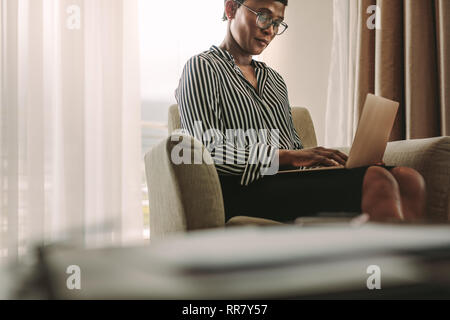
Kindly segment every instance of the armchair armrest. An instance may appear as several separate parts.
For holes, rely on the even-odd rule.
[[[218,176],[209,154],[200,142],[192,137],[178,134],[174,134],[154,147],[145,157],[145,161],[148,189],[150,213],[150,222],[151,240],[161,239],[173,233],[221,227],[225,225],[225,218],[223,200]],[[193,164],[177,164],[180,159],[174,161],[174,157],[180,157],[191,162]],[[194,154],[202,159],[201,164],[195,164]]]
[[[228,220],[227,224],[226,222],[226,227],[245,226],[262,226],[260,227],[267,226],[279,226],[284,225],[283,223],[272,220],[259,218],[243,216],[237,216]]]
[[[430,221],[441,222],[449,222],[450,216],[450,137],[439,137],[435,138],[389,142],[384,157],[384,162],[389,166],[403,166],[412,168],[420,172],[426,181],[427,191],[427,217]],[[349,148],[337,148],[345,153],[349,153]]]
[[[450,199],[449,195],[450,191],[450,136],[426,139],[401,141],[389,143],[386,152],[384,160],[387,165],[394,166],[404,166],[412,168],[421,173],[425,179],[427,187],[427,216],[430,220],[437,221],[448,221],[450,217]]]

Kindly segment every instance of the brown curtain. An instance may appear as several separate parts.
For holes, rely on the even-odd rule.
[[[450,0],[359,0],[355,8],[358,19],[357,30],[357,49],[355,79],[354,124],[358,122],[367,93],[374,93],[401,102],[400,110],[390,140],[416,139],[440,136],[450,134]],[[381,29],[371,31],[367,26],[367,8],[372,5],[378,5],[380,15]]]

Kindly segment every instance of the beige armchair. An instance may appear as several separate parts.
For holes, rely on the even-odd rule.
[[[225,220],[224,207],[218,174],[212,162],[210,155],[205,149],[201,142],[191,137],[179,135],[173,132],[180,128],[180,118],[178,108],[175,104],[169,110],[169,137],[146,154],[145,161],[150,207],[150,222],[151,240],[160,239],[171,233],[225,227]],[[407,166],[418,170],[425,178],[428,189],[427,212],[428,218],[433,221],[448,221],[450,214],[450,136],[429,139],[402,141],[389,143],[384,160],[387,165],[400,166]],[[307,108],[293,108],[292,113],[295,127],[303,143],[306,148],[317,147],[317,142],[313,123]],[[171,155],[180,145],[180,141],[192,151],[192,162],[194,153],[203,155],[204,164],[194,165],[176,165],[171,160]],[[237,217],[227,222],[229,226],[246,224],[261,225],[260,226],[278,224],[274,221],[245,217]],[[349,148],[340,148],[347,151]]]

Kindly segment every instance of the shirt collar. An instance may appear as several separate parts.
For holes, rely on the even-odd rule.
[[[234,65],[235,63],[234,57],[226,50],[223,49],[214,45],[211,48],[211,50],[221,57],[223,59],[230,62]],[[252,60],[252,64],[257,68],[265,69],[266,68],[266,64],[263,62],[257,61],[253,59]]]

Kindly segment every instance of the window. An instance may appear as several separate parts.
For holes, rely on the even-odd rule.
[[[226,22],[222,22],[223,10],[223,0],[198,0],[194,1],[178,0],[165,1],[139,0],[141,51],[141,85],[142,107],[142,151],[143,155],[167,136],[167,114],[169,106],[176,103],[174,92],[177,87],[184,65],[190,57],[201,52],[209,49],[213,44],[218,45],[222,42],[226,31]],[[144,164],[143,169],[142,191],[145,222],[144,236],[149,238],[149,204],[148,200]]]

